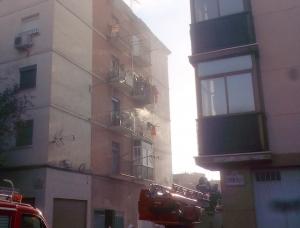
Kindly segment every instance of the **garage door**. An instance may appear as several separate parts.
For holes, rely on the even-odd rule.
[[[53,216],[53,228],[86,228],[86,217],[87,205],[86,201],[75,200],[61,199],[54,199]]]
[[[257,228],[265,228],[269,227],[276,228],[300,228],[300,169],[283,169],[281,170],[266,170],[256,171],[254,174],[254,178],[255,200],[256,206]]]

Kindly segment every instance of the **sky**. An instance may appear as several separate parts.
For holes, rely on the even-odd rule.
[[[208,179],[219,179],[219,173],[206,170],[195,165],[194,156],[198,155],[197,143],[196,122],[197,114],[194,75],[194,71],[187,58],[191,53],[189,30],[190,18],[190,8],[188,0],[138,0],[139,3],[132,4],[132,9],[150,28],[159,39],[169,48],[172,53],[169,57],[169,77],[170,95],[171,117],[172,154],[173,164],[173,173],[187,173],[198,172],[205,173]],[[125,0],[128,4],[130,4],[130,0]]]

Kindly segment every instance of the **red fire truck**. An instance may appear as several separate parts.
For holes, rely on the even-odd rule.
[[[159,225],[163,225],[168,228],[181,227],[191,228],[201,225],[201,219],[204,212],[204,208],[208,206],[208,195],[203,194],[200,192],[196,191],[177,185],[173,185],[172,188],[166,187],[159,185],[151,185],[149,189],[143,189],[140,194],[139,205],[139,214],[140,220],[144,220],[152,222]]]
[[[8,180],[4,180],[12,185],[12,189],[2,188],[0,190],[0,228],[46,228],[48,227],[44,218],[40,210],[30,205],[22,203],[22,195],[21,195],[15,191],[12,182]]]

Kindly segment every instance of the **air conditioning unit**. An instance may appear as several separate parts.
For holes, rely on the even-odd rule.
[[[23,50],[29,48],[33,46],[33,42],[32,35],[30,34],[25,33],[23,34],[19,34],[15,39],[14,44],[15,48],[19,50]]]

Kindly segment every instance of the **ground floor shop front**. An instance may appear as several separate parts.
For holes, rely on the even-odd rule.
[[[266,167],[252,167],[244,168],[226,169],[221,172],[222,191],[224,208],[223,216],[224,224],[224,228],[266,228],[270,227],[275,228],[300,228],[300,167],[296,166],[288,166],[282,167],[268,166]]]

